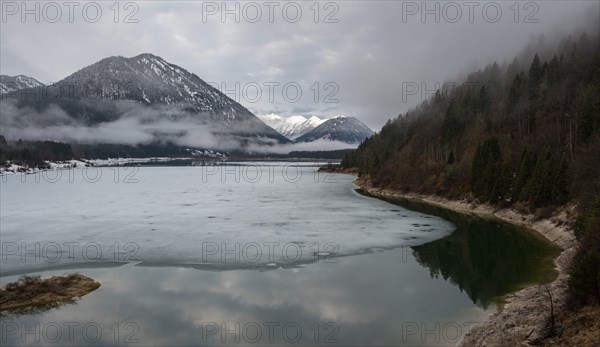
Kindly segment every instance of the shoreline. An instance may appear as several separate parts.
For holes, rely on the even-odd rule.
[[[74,159],[63,161],[44,161],[46,167],[24,165],[20,163],[16,163],[12,161],[7,161],[5,166],[0,166],[0,175],[31,174],[36,174],[45,171],[61,170],[78,169],[94,167],[112,167],[126,165],[153,163],[160,163],[181,160],[185,160],[188,158],[170,157],[150,157],[148,158],[120,158],[98,159]]]
[[[374,187],[367,178],[357,178],[353,183],[373,196],[380,198],[390,198],[427,204],[461,213],[487,218],[491,217],[535,231],[549,241],[560,248],[561,252],[553,261],[556,270],[558,274],[555,280],[545,285],[529,284],[517,291],[504,296],[504,305],[484,321],[475,325],[462,337],[456,346],[532,345],[538,343],[544,344],[544,331],[550,313],[548,290],[552,298],[555,313],[555,317],[560,317],[567,307],[568,293],[568,266],[575,252],[576,241],[573,231],[566,222],[576,217],[572,206],[562,209],[555,215],[548,219],[538,219],[534,216],[521,213],[509,208],[498,208],[488,204],[477,204],[463,200],[452,200],[437,196],[404,192]]]
[[[101,168],[150,164],[155,163],[165,163],[181,161],[202,162],[209,162],[210,161],[227,163],[244,162],[290,162],[295,163],[299,162],[306,163],[319,163],[325,166],[335,161],[340,162],[336,159],[312,158],[287,158],[265,157],[250,158],[238,157],[159,157],[137,158],[120,158],[98,159],[74,159],[63,161],[44,161],[45,167],[23,165],[22,163],[17,163],[13,161],[7,161],[4,165],[0,164],[0,176],[7,175],[24,174],[28,175],[35,174],[46,171],[75,169],[83,169],[93,167]]]

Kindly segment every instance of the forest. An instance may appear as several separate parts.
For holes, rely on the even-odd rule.
[[[126,158],[131,157],[136,158],[176,156],[190,156],[190,153],[184,148],[171,144],[155,143],[134,145],[112,144],[74,144],[52,141],[27,141],[19,140],[15,142],[7,142],[4,137],[0,135],[0,165],[6,166],[10,163],[20,164],[26,166],[34,168],[46,168],[50,167],[47,161],[55,162],[81,158],[88,159]]]
[[[193,156],[191,150],[172,143],[153,143],[132,145],[99,143],[95,144],[74,144],[52,141],[23,141],[7,142],[4,137],[0,134],[0,166],[8,166],[12,163],[34,168],[51,168],[47,161],[65,161],[73,159],[141,158],[160,157],[171,157],[202,158],[202,156]],[[286,154],[270,153],[249,153],[242,150],[226,152],[227,157],[248,159],[255,158],[341,160],[352,149],[343,149],[341,150],[317,151],[292,151]]]
[[[459,83],[447,83],[428,99],[415,108],[388,121],[381,131],[363,142],[357,150],[347,154],[340,165],[344,168],[357,168],[360,175],[368,175],[375,186],[404,191],[438,195],[453,199],[469,199],[475,202],[484,202],[546,217],[569,202],[577,205],[579,217],[574,227],[580,245],[572,265],[570,287],[578,302],[600,304],[600,73],[599,33],[582,34],[551,43],[541,36],[511,61],[503,64],[494,63],[471,73]]]

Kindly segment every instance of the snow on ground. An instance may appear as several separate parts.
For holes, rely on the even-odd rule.
[[[120,158],[98,159],[88,159],[60,161],[44,161],[48,167],[47,168],[31,167],[24,165],[20,165],[10,161],[6,164],[9,166],[0,167],[0,175],[7,175],[21,173],[28,174],[32,174],[47,170],[69,169],[91,167],[114,166],[129,164],[136,164],[156,162],[166,162],[174,160],[189,159],[189,158],[154,157],[153,157],[149,158]]]

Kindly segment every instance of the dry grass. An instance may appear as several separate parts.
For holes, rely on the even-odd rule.
[[[551,337],[541,341],[540,345],[549,347],[552,346],[598,346],[600,342],[600,306],[587,306],[575,311],[568,311],[563,313],[563,315],[558,317],[561,321],[563,326],[558,336]]]
[[[99,283],[92,279],[77,273],[64,276],[54,276],[42,279],[40,276],[23,276],[16,282],[9,283],[4,287],[0,289],[0,312],[5,311],[14,311],[21,310],[33,307],[40,307],[65,303],[72,303],[74,299],[85,295],[100,287]]]

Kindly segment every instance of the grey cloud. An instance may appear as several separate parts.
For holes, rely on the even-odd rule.
[[[154,142],[171,142],[184,146],[203,148],[232,149],[240,148],[240,143],[228,135],[233,129],[210,127],[202,123],[196,115],[180,114],[167,117],[162,110],[147,107],[128,103],[120,104],[123,115],[115,121],[102,123],[92,126],[79,122],[70,117],[60,107],[53,105],[40,112],[30,108],[19,108],[10,102],[1,102],[0,107],[0,119],[3,135],[10,140],[48,140],[81,143],[112,143],[133,145]]]
[[[9,101],[0,103],[0,121],[3,135],[10,140],[47,140],[78,143],[111,143],[132,145],[154,143],[158,142],[165,143],[169,142],[186,147],[222,150],[235,150],[243,147],[235,133],[237,128],[228,128],[220,126],[208,126],[201,122],[201,118],[191,114],[181,113],[166,115],[163,110],[130,103],[122,103],[118,106],[123,115],[115,121],[102,123],[92,126],[79,122],[71,117],[57,105],[52,105],[40,112],[28,107],[19,108]],[[308,143],[281,145],[265,139],[263,144],[250,143],[245,145],[246,150],[257,153],[269,153],[286,154],[292,151],[323,150],[333,150],[351,148],[357,146],[335,141],[317,141]]]
[[[74,24],[64,20],[51,24],[9,20],[1,25],[0,68],[3,74],[28,74],[44,82],[56,81],[84,66],[110,55],[134,56],[142,52],[151,52],[195,73],[206,81],[223,82],[230,87],[236,83],[297,82],[303,85],[305,95],[312,96],[308,87],[315,83],[335,82],[339,87],[336,104],[323,103],[323,89],[318,100],[308,97],[291,104],[279,96],[272,102],[266,97],[255,103],[240,98],[241,103],[258,114],[273,112],[288,115],[304,112],[323,117],[341,114],[357,117],[373,129],[379,129],[388,119],[415,106],[421,99],[402,100],[402,82],[415,82],[433,88],[435,83],[453,79],[474,67],[510,59],[529,42],[530,37],[545,33],[547,37],[558,36],[592,27],[598,28],[599,3],[588,1],[532,1],[538,10],[534,17],[538,23],[522,23],[529,12],[521,1],[518,24],[514,22],[514,12],[509,9],[513,2],[496,2],[504,10],[501,19],[495,23],[485,22],[480,11],[475,12],[474,23],[469,23],[466,12],[456,24],[443,19],[437,24],[431,16],[423,23],[418,15],[408,17],[405,24],[402,19],[403,8],[408,2],[396,1],[338,2],[337,23],[322,23],[326,11],[321,7],[320,23],[315,23],[308,3],[302,3],[303,15],[298,23],[287,23],[276,10],[273,24],[264,19],[256,23],[226,21],[222,24],[216,15],[202,22],[202,2],[180,2],[154,1],[139,2],[138,23],[114,23],[106,4],[102,21],[92,24],[76,19]],[[477,2],[479,10],[490,2]]]

